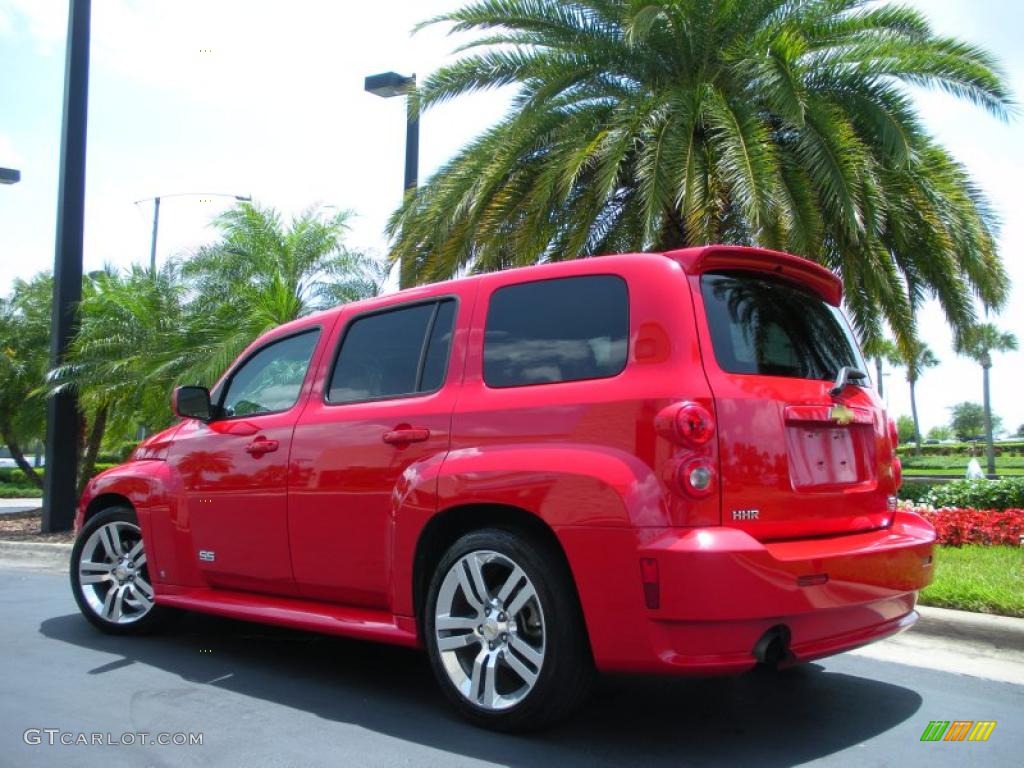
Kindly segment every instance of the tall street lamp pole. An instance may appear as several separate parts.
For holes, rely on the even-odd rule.
[[[154,204],[150,259],[150,269],[155,275],[156,269],[156,255],[161,199],[169,197],[193,196],[210,197],[230,197],[239,202],[252,202],[251,196],[211,192],[183,192],[141,199],[134,202],[137,204],[152,200]]]
[[[418,164],[419,128],[418,113],[411,98],[407,98],[407,124],[405,154],[404,192],[407,197],[417,186]],[[368,92],[386,98],[398,96],[408,96],[416,89],[416,74],[407,77],[391,71],[365,77],[364,89]],[[399,268],[399,288],[408,288],[408,279],[400,263]]]
[[[91,0],[70,0],[56,233],[50,363],[52,368],[62,363],[75,332],[75,307],[81,297],[86,157],[86,142]],[[71,528],[76,508],[76,479],[80,424],[77,399],[73,392],[63,391],[47,400],[44,490],[42,532],[64,531]]]

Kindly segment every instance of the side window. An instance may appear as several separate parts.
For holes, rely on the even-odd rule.
[[[409,395],[436,390],[442,385],[448,362],[456,305],[451,299],[394,309],[356,319],[345,333],[331,377],[327,400],[331,403],[344,403]]]
[[[297,401],[308,366],[319,336],[319,330],[312,330],[271,343],[260,350],[247,360],[232,376],[223,398],[222,407],[225,416],[243,416],[288,410]]]
[[[624,280],[616,276],[598,275],[555,279],[509,286],[496,290],[491,298],[487,316],[484,346],[484,380],[489,387],[506,387],[610,377],[622,371],[626,364],[629,326],[627,286]]]

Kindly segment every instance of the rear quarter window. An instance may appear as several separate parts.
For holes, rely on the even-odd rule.
[[[622,278],[611,275],[589,275],[518,284],[499,288],[492,295],[487,315],[484,348],[484,380],[489,387],[511,387],[611,377],[624,370],[627,357],[629,319],[627,286]]]

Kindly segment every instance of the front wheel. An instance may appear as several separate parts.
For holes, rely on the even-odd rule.
[[[501,528],[470,533],[455,542],[442,559],[429,588],[425,618],[425,637],[434,673],[446,695],[469,720],[486,727],[507,731],[535,729],[549,724],[569,714],[584,698],[592,678],[593,668],[585,630],[571,578],[558,553],[544,543]]]
[[[73,594],[82,613],[93,625],[110,634],[130,634],[151,631],[166,615],[167,609],[155,605],[152,581],[149,575],[147,555],[135,512],[129,507],[113,507],[97,514],[86,523],[75,542],[71,555],[70,576]]]

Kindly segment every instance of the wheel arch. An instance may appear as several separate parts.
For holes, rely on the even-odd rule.
[[[119,493],[111,492],[107,492],[99,495],[90,500],[84,512],[82,523],[83,525],[97,514],[107,509],[118,506],[124,506],[136,511],[135,507],[129,499],[129,498]]]
[[[572,585],[575,604],[582,613],[579,591],[566,552],[555,531],[537,515],[517,506],[497,503],[467,503],[450,507],[432,516],[420,532],[414,555],[412,594],[418,632],[422,635],[427,593],[434,570],[446,551],[460,538],[468,533],[489,528],[497,528],[525,535],[549,547]]]

